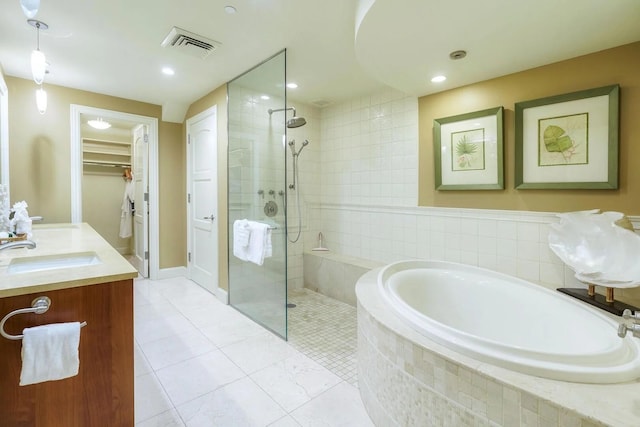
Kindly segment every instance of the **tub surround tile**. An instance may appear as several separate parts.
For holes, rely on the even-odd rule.
[[[360,389],[363,401],[374,421],[382,425],[390,418],[400,425],[452,425],[577,426],[638,426],[640,419],[633,411],[633,400],[640,390],[640,381],[620,384],[598,385],[555,381],[523,374],[474,360],[444,347],[423,337],[394,315],[374,291],[376,270],[364,275],[357,288],[358,300],[358,364]],[[410,418],[420,420],[412,424],[406,424]],[[415,346],[409,354],[408,345]]]

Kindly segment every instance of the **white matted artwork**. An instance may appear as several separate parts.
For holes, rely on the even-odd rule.
[[[608,189],[617,188],[618,158],[618,109],[619,87],[616,85],[530,101],[516,103],[516,150],[515,184],[518,189],[538,188],[543,189],[555,188],[562,189],[589,189],[593,188]]]
[[[434,120],[434,132],[435,186],[437,190],[477,190],[504,189],[503,172],[503,106],[476,112]]]

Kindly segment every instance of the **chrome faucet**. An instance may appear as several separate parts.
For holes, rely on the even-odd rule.
[[[36,243],[34,241],[30,240],[20,240],[16,241],[12,241],[2,244],[0,244],[0,250],[15,248],[24,248],[33,249],[36,247]]]
[[[627,331],[631,331],[634,337],[640,338],[640,324],[638,324],[640,321],[640,311],[636,311],[632,313],[630,309],[624,309],[622,317],[626,320],[633,320],[633,325],[628,325],[625,323],[621,323],[618,328],[618,336],[622,338],[626,336]]]

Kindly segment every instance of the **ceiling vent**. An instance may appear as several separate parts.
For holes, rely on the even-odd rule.
[[[161,44],[162,47],[168,48],[179,51],[198,58],[204,59],[208,56],[215,50],[221,46],[221,43],[190,32],[174,26]]]

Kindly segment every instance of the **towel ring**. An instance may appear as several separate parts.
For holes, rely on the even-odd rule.
[[[30,308],[19,309],[12,311],[3,317],[3,318],[0,322],[0,335],[7,339],[12,340],[21,340],[23,337],[23,335],[12,335],[7,333],[4,328],[5,322],[14,315],[31,313],[40,314],[47,312],[51,305],[51,301],[49,297],[45,296],[40,296],[33,300]],[[82,327],[86,326],[87,322],[83,322],[79,325]]]

